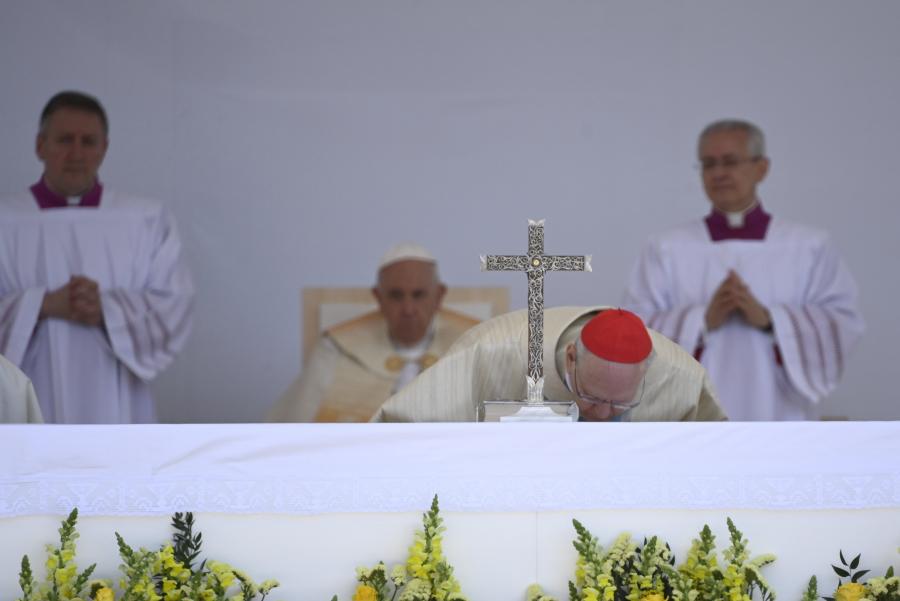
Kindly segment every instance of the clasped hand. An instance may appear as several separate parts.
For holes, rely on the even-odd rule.
[[[64,319],[88,326],[100,326],[103,319],[99,288],[97,282],[84,276],[74,274],[67,284],[45,295],[41,310],[41,317],[47,317]]]
[[[735,271],[730,270],[727,276],[718,287],[709,304],[705,316],[706,326],[709,331],[715,330],[723,324],[735,311],[749,324],[757,328],[765,330],[771,326],[771,317],[769,311],[757,300],[748,286]]]

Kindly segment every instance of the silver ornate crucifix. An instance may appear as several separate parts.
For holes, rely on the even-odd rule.
[[[528,255],[495,255],[481,256],[482,270],[495,271],[525,271],[528,279],[528,355],[527,392],[526,401],[528,405],[543,405],[543,310],[544,274],[549,271],[591,271],[591,256],[551,255],[544,255],[544,220],[537,221],[529,220]]]

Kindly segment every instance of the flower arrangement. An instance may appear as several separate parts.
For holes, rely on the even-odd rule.
[[[572,520],[577,535],[572,543],[577,553],[574,580],[568,583],[569,601],[751,601],[755,595],[762,601],[774,601],[775,595],[761,571],[776,558],[770,554],[750,558],[749,542],[728,518],[729,545],[720,554],[716,548],[716,538],[707,524],[691,544],[684,561],[678,565],[669,545],[656,535],[638,544],[628,532],[620,534],[606,549],[579,520]],[[76,561],[78,509],[73,509],[59,527],[59,543],[46,545],[45,579],[37,580],[29,556],[23,556],[18,580],[23,594],[16,601],[264,601],[278,583],[272,579],[256,584],[244,571],[211,559],[200,559],[203,535],[195,533],[193,514],[174,513],[172,539],[155,550],[131,548],[119,533],[115,533],[121,559],[121,576],[114,585],[111,580],[91,580],[96,564],[79,571]],[[388,569],[383,561],[370,568],[357,568],[357,585],[351,601],[467,601],[442,550],[444,527],[436,495],[429,510],[423,514],[423,529],[416,531],[405,562]],[[831,566],[839,580],[832,597],[821,597],[826,601],[900,601],[900,578],[890,566],[884,576],[865,578],[871,570],[860,568],[861,554],[848,561],[841,550],[840,565]],[[535,583],[526,590],[526,601],[558,601]],[[812,576],[800,601],[818,601],[819,595],[817,578]]]
[[[730,539],[730,545],[723,553],[724,565],[720,566],[715,553],[715,538],[707,524],[701,531],[700,538],[693,541],[685,562],[678,566],[678,581],[672,597],[677,600],[692,601],[750,601],[755,590],[759,590],[763,601],[774,601],[776,595],[760,572],[763,567],[775,561],[775,556],[767,553],[749,560],[748,542],[729,517],[727,523]]]
[[[416,532],[405,564],[396,565],[388,575],[386,565],[381,561],[372,568],[357,568],[357,586],[352,601],[466,601],[466,597],[461,593],[460,584],[453,575],[453,568],[442,555],[442,535],[445,530],[439,511],[438,498],[435,494],[429,511],[423,514],[423,530]],[[337,601],[336,595],[331,601]]]
[[[202,535],[193,533],[193,514],[175,513],[172,523],[175,532],[172,542],[164,545],[157,551],[131,548],[119,533],[115,534],[123,563],[119,566],[123,577],[118,582],[121,592],[119,601],[253,601],[258,597],[263,601],[273,588],[278,586],[277,581],[269,580],[258,585],[243,572],[224,563],[207,560],[195,565],[195,561],[200,554]],[[116,601],[116,595],[109,580],[88,581],[96,566],[91,566],[79,574],[75,562],[75,551],[77,508],[73,510],[60,528],[60,543],[59,547],[47,546],[48,553],[46,582],[39,584],[35,581],[28,556],[23,557],[19,580],[23,595],[18,601]]]
[[[841,566],[832,565],[832,568],[839,578],[837,587],[833,597],[821,597],[827,601],[900,601],[900,577],[896,576],[893,566],[889,567],[883,577],[873,577],[863,582],[863,577],[871,571],[859,569],[861,554],[856,555],[850,562],[846,561],[842,551],[839,551]],[[809,581],[807,590],[802,597],[802,601],[815,601],[818,595],[816,577],[812,576]],[[849,578],[849,582],[843,582],[842,578]]]
[[[624,601],[628,593],[629,575],[637,557],[637,546],[627,532],[620,535],[605,552],[597,540],[578,520],[572,520],[577,536],[573,544],[578,554],[576,561],[575,582],[569,581],[569,598],[573,601]]]
[[[656,536],[644,540],[642,546],[637,545],[628,533],[620,534],[608,549],[604,550],[595,537],[578,520],[573,520],[576,536],[573,545],[577,552],[575,580],[569,582],[569,601],[749,601],[757,589],[763,601],[774,601],[775,595],[761,573],[761,568],[776,560],[770,553],[749,560],[748,542],[729,517],[727,521],[730,537],[730,546],[723,551],[721,563],[715,548],[715,537],[707,524],[701,531],[699,537],[693,541],[685,561],[676,567],[670,546]],[[526,593],[526,601],[556,601],[535,584],[530,586]]]
[[[18,601],[55,601],[82,600],[89,583],[88,581],[97,564],[91,565],[79,574],[75,561],[76,549],[75,542],[79,536],[76,530],[78,511],[74,508],[60,526],[59,533],[60,537],[58,546],[46,545],[48,556],[46,562],[46,579],[39,584],[34,577],[28,555],[23,556],[19,576],[19,582],[23,595]],[[110,601],[106,593],[99,601]]]
[[[172,542],[164,545],[158,551],[149,551],[142,548],[136,551],[128,545],[120,534],[116,533],[120,556],[124,563],[119,567],[124,577],[118,582],[123,591],[122,601],[251,601],[259,597],[263,601],[273,588],[278,586],[278,581],[268,580],[258,585],[244,572],[227,564],[211,560],[204,560],[198,564],[194,563],[201,552],[202,534],[193,534],[193,514],[174,513],[172,524],[175,531]]]
[[[629,574],[629,585],[630,591],[627,597],[628,601],[663,601],[667,596],[672,599],[672,581],[676,575],[673,567],[675,560],[668,543],[663,543],[654,535],[650,540],[644,540],[643,547],[637,550],[633,569]]]

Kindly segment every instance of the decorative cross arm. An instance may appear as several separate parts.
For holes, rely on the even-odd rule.
[[[544,302],[543,297],[544,275],[547,271],[591,271],[591,256],[565,255],[544,255],[544,220],[537,221],[529,220],[528,255],[490,255],[481,257],[482,270],[493,271],[525,271],[528,279],[528,349],[527,402],[532,405],[543,405],[543,316]]]

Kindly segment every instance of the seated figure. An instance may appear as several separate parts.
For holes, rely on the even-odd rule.
[[[269,421],[288,422],[367,422],[387,398],[414,379],[421,371],[436,362],[461,334],[477,323],[477,319],[440,307],[447,288],[440,282],[435,258],[419,244],[404,243],[391,247],[378,265],[377,285],[371,289],[379,309],[329,328],[322,333],[301,374],[282,396],[268,416]]]

